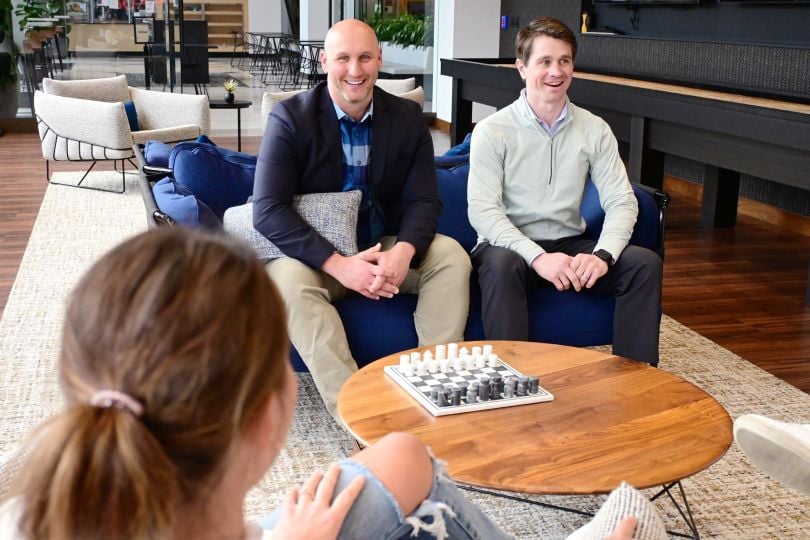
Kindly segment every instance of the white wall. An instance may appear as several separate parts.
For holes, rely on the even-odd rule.
[[[440,58],[497,58],[499,54],[500,28],[500,0],[437,0],[434,30],[436,52],[433,69],[434,76],[433,107],[439,119],[450,122],[452,113],[452,78],[440,74]],[[477,121],[494,112],[494,108],[474,103],[473,112],[473,122]]]
[[[248,31],[253,32],[282,32],[282,17],[283,13],[282,0],[249,0],[248,5]]]
[[[300,5],[300,40],[323,40],[329,27],[330,4],[329,0],[301,0]]]

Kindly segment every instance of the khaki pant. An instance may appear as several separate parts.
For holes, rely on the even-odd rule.
[[[349,348],[342,322],[332,303],[354,293],[328,274],[314,270],[297,259],[286,257],[270,261],[266,266],[267,272],[279,289],[285,303],[290,340],[307,366],[330,414],[339,421],[336,408],[339,391],[343,384],[358,368]],[[420,346],[461,341],[468,316],[470,260],[463,248],[452,238],[436,235],[418,268],[411,269],[400,287],[400,293],[410,293],[419,295],[414,317],[414,323]],[[384,237],[381,241],[384,250],[390,249],[396,241],[396,237]]]

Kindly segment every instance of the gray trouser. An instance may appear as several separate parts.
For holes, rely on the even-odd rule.
[[[629,244],[616,262],[590,289],[584,289],[580,294],[612,295],[615,299],[613,331],[613,354],[657,365],[658,357],[662,263],[660,257],[653,251]],[[552,284],[540,277],[515,251],[486,244],[474,249],[473,262],[479,276],[482,298],[482,316],[486,340],[528,340],[529,331],[527,291]],[[592,253],[596,241],[579,237],[572,237],[553,241],[538,241],[539,245],[548,252],[562,252],[572,256],[581,253]]]
[[[337,399],[341,386],[358,368],[349,348],[342,322],[332,303],[353,293],[328,274],[315,270],[296,259],[287,257],[273,260],[266,265],[267,272],[279,289],[285,303],[290,340],[309,370],[329,413],[337,420]],[[399,288],[400,292],[420,295],[413,318],[420,347],[462,340],[469,309],[469,279],[471,264],[468,255],[454,239],[441,235],[436,235],[419,266],[411,269]],[[384,237],[381,241],[384,250],[390,249],[396,242],[396,237]]]

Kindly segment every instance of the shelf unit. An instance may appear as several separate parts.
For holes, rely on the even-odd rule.
[[[233,45],[232,31],[246,31],[248,27],[248,0],[184,0],[184,18],[188,20],[206,20],[208,24],[208,35],[209,43],[218,46],[217,51],[230,51]]]

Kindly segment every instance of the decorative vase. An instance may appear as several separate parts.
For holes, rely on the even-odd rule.
[[[234,94],[231,92],[226,92],[224,99],[225,102],[228,103],[233,103],[234,99]]]

